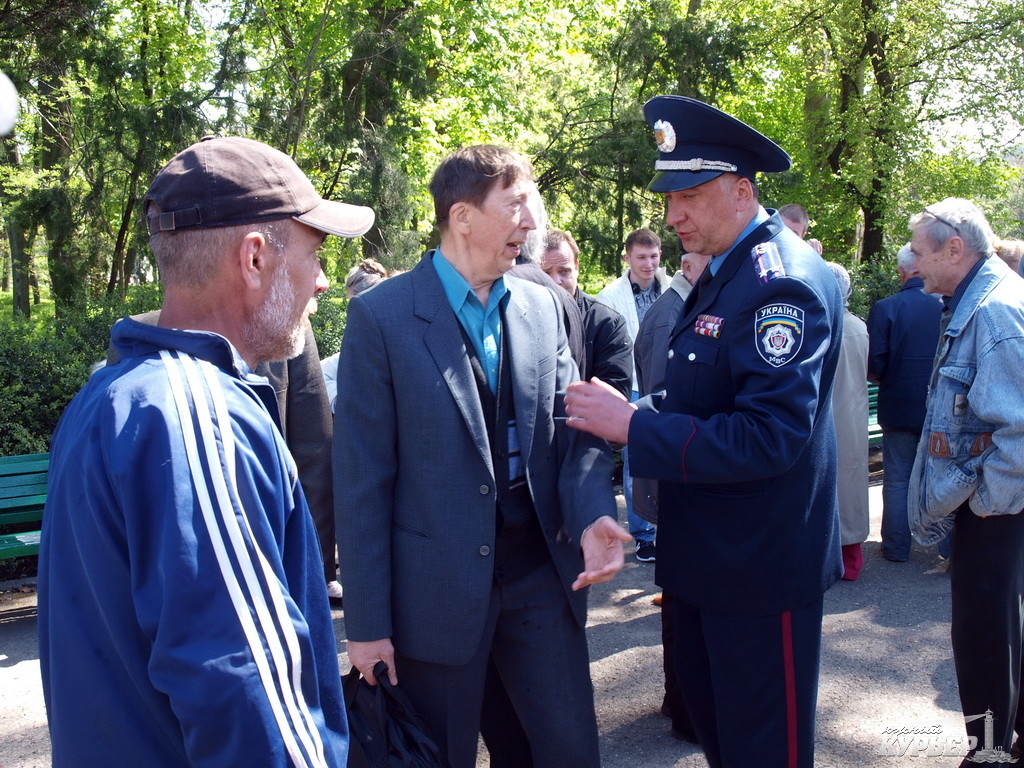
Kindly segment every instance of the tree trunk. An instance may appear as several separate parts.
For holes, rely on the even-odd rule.
[[[26,318],[30,317],[29,289],[29,270],[30,254],[25,233],[25,223],[16,206],[9,212],[7,227],[11,256],[13,292],[13,316]]]
[[[111,262],[111,267],[106,294],[111,295],[120,288],[122,292],[126,290],[133,267],[126,262],[126,250],[131,231],[132,223],[138,200],[138,184],[143,171],[144,159],[146,155],[147,142],[144,137],[140,137],[138,149],[132,164],[128,193],[123,207],[121,221]]]
[[[68,162],[72,132],[70,115],[71,105],[63,89],[66,67],[65,62],[50,62],[44,65],[44,72],[39,79],[39,109],[42,127],[42,137],[40,159],[43,170],[55,172],[56,181],[46,192],[46,203],[40,212],[48,240],[47,259],[56,313],[60,314],[62,309],[74,305],[81,297],[81,289],[85,282],[74,257],[67,249],[74,228],[71,201],[67,189],[69,174]],[[40,40],[40,44],[58,48],[46,35]]]
[[[3,253],[2,258],[2,263],[0,263],[0,290],[5,292],[10,290],[10,262],[9,253]]]
[[[888,203],[885,192],[889,185],[890,172],[878,170],[878,174],[872,181],[871,190],[864,201],[863,210],[864,233],[859,256],[866,262],[876,261],[883,257],[884,217]]]

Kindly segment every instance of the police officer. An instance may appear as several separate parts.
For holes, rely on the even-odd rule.
[[[566,404],[570,425],[629,446],[637,475],[659,480],[659,550],[655,580],[672,598],[677,676],[703,750],[712,768],[805,768],[813,765],[813,742],[824,591],[842,575],[836,496],[837,458],[830,398],[842,334],[842,302],[836,282],[821,258],[759,202],[754,173],[785,171],[792,161],[782,149],[749,126],[699,101],[666,95],[647,102],[644,113],[661,151],[650,190],[665,194],[667,223],[676,230],[685,251],[714,255],[671,333],[664,393],[632,406],[599,381],[570,384]]]

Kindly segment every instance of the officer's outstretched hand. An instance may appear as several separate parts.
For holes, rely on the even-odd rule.
[[[613,443],[626,444],[628,440],[628,433],[630,421],[637,409],[623,395],[602,380],[595,377],[588,382],[579,381],[569,384],[566,391],[565,408],[568,418],[566,423],[573,428],[593,434]]]
[[[582,547],[584,558],[585,571],[579,574],[571,589],[578,590],[590,585],[611,580],[624,566],[624,556],[622,544],[631,540],[631,535],[609,516],[605,515],[600,517],[586,529],[582,537]]]

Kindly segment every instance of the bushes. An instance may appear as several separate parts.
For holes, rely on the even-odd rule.
[[[0,322],[0,455],[10,455],[48,451],[51,435],[66,405],[88,378],[89,364],[80,336],[71,328],[56,333],[50,328],[37,327],[33,322],[7,318]]]
[[[0,456],[48,451],[52,434],[64,409],[88,378],[91,364],[105,359],[111,328],[114,322],[125,314],[140,312],[159,307],[161,291],[155,285],[136,286],[126,300],[111,298],[95,302],[85,310],[65,311],[58,320],[37,321],[6,317],[0,318]]]
[[[57,319],[24,320],[0,315],[0,456],[48,451],[52,434],[64,409],[88,378],[91,365],[105,359],[112,325],[121,317],[160,308],[163,293],[158,285],[133,286],[126,299],[114,297],[95,300],[85,310],[67,310]],[[339,350],[344,329],[347,304],[343,286],[328,291],[319,298],[319,311],[311,318],[321,355],[325,357]]]
[[[850,303],[850,309],[853,313],[866,320],[871,307],[876,301],[896,293],[900,288],[900,282],[898,278],[894,259],[888,260],[863,263],[850,270],[854,288]]]
[[[339,351],[345,328],[347,301],[343,280],[338,287],[333,287],[318,297],[318,311],[310,319],[320,356],[323,359]]]

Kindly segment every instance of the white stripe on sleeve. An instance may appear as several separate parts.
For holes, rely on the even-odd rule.
[[[278,579],[252,537],[252,550],[247,546],[241,531],[224,474],[227,469],[221,462],[211,409],[226,417],[217,423],[224,448],[225,464],[234,467],[234,440],[226,405],[216,406],[217,395],[224,400],[217,377],[204,377],[211,385],[204,388],[193,357],[162,350],[161,354],[177,408],[186,452],[200,509],[224,584],[248,644],[285,747],[296,766],[326,766],[322,742],[302,697],[298,681],[301,674],[294,671],[290,674],[281,641],[282,634],[292,654],[294,668],[300,668],[298,641],[279,590],[272,589]],[[275,613],[285,618],[276,625],[267,606],[267,594],[277,603]],[[224,532],[239,565],[246,590],[232,565]],[[202,440],[197,437],[186,389],[190,393]],[[256,573],[257,568],[267,577],[268,590],[261,585]],[[208,479],[199,455],[204,454],[211,472]],[[230,481],[234,491],[234,472]],[[249,609],[256,612],[255,621]]]

